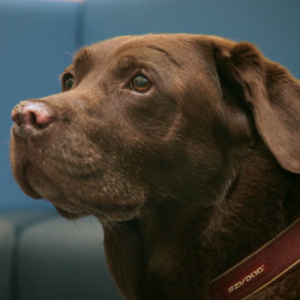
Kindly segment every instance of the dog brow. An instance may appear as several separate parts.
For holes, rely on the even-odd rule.
[[[161,48],[151,45],[150,45],[146,47],[157,51],[158,51],[162,53],[166,56],[167,56],[168,59],[177,66],[180,67],[182,66],[167,52],[167,51]]]
[[[87,48],[83,48],[77,52],[76,53],[74,57],[74,65],[75,69],[79,67],[79,66],[87,61],[90,57],[90,50]]]

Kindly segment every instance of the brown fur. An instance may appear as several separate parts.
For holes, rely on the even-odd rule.
[[[26,194],[35,198],[44,198],[52,202],[60,214],[71,219],[92,214],[102,222],[105,235],[105,249],[110,270],[123,296],[128,300],[159,300],[208,299],[208,283],[222,272],[275,236],[299,216],[300,132],[299,128],[300,106],[300,84],[283,67],[266,59],[253,45],[245,42],[236,43],[215,36],[177,35],[153,35],[120,37],[87,47],[77,53],[73,62],[61,76],[64,81],[71,73],[76,81],[70,91],[31,101],[44,103],[52,109],[55,120],[45,129],[33,130],[25,138],[18,135],[19,127],[15,124],[12,129],[11,160],[14,175]],[[300,296],[300,269],[297,269],[278,282],[266,288],[250,299],[293,299]],[[152,83],[151,90],[142,94],[129,89],[129,82],[139,73],[146,75]]]

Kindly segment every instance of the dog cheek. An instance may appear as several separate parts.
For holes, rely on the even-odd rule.
[[[126,118],[131,127],[140,134],[146,139],[150,139],[154,142],[162,143],[170,141],[180,135],[179,133],[181,129],[182,116],[178,106],[173,100],[162,97],[161,99],[156,98],[147,100],[146,99],[147,103],[140,103],[137,105],[132,105],[127,108]]]

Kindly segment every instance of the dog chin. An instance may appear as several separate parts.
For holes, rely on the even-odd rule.
[[[122,206],[122,207],[114,205],[102,206],[93,207],[91,210],[86,211],[80,210],[76,211],[72,209],[73,210],[67,210],[66,208],[62,208],[54,205],[58,213],[63,217],[71,220],[75,220],[89,215],[93,215],[101,222],[121,222],[128,221],[137,217],[140,216],[140,207]]]
[[[125,207],[117,207],[113,205],[113,206],[104,207],[100,207],[95,213],[93,213],[98,220],[103,223],[103,222],[107,223],[112,222],[125,222],[140,216],[140,207],[133,207],[129,206]]]
[[[70,211],[65,210],[67,209],[63,209],[55,205],[54,206],[55,208],[60,215],[65,218],[72,220],[78,219],[86,216],[90,215],[90,213],[82,211],[78,212]]]

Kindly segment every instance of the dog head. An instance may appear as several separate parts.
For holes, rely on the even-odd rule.
[[[300,172],[298,121],[300,110],[300,91],[298,83],[284,68],[267,60],[251,43],[235,43],[215,36],[177,35],[154,35],[121,37],[109,40],[84,48],[75,54],[73,63],[61,74],[62,93],[39,99],[23,101],[13,109],[12,116],[15,123],[12,128],[11,147],[11,162],[14,176],[25,193],[34,198],[44,198],[52,202],[60,214],[68,218],[75,218],[92,214],[104,221],[121,221],[133,218],[161,205],[174,205],[172,201],[196,201],[200,207],[209,205],[227,192],[229,179],[233,176],[237,160],[254,147],[257,139],[261,138],[283,168],[296,173]]]

